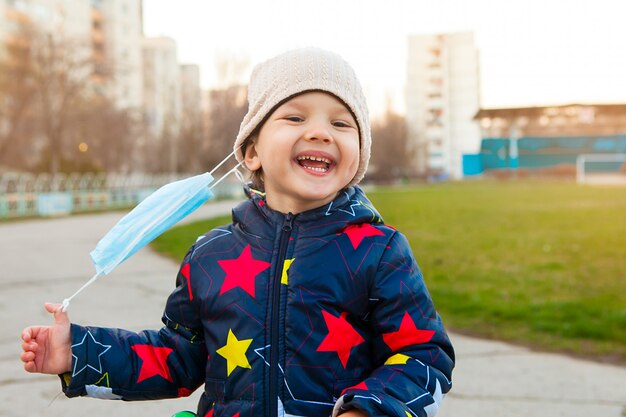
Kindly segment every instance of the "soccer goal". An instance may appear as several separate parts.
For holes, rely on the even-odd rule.
[[[598,184],[617,184],[621,183],[626,184],[626,171],[621,169],[622,164],[626,161],[626,154],[584,154],[578,155],[576,162],[576,179],[578,184],[587,184],[591,183]]]

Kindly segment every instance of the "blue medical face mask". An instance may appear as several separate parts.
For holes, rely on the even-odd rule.
[[[194,211],[213,196],[211,189],[231,173],[236,172],[241,163],[236,166],[214,183],[212,174],[223,164],[234,155],[234,151],[210,172],[167,184],[158,189],[140,203],[117,223],[98,243],[90,254],[97,273],[75,293],[63,301],[63,312],[67,309],[71,300],[88,286],[100,277],[109,273],[117,266],[171,227]]]
[[[146,198],[124,217],[100,240],[95,248],[90,254],[98,275],[105,275],[111,272],[114,268],[179,221],[194,211],[213,196],[209,186],[213,179],[210,173],[195,176],[167,184],[158,189]]]

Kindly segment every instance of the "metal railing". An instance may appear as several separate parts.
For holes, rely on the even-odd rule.
[[[51,216],[93,211],[129,208],[135,205],[161,186],[173,181],[195,175],[147,174],[118,174],[112,173],[56,175],[44,174],[35,175],[28,173],[2,173],[0,177],[0,219],[26,217]],[[228,178],[213,189],[214,195],[218,198],[238,197],[243,193],[240,183],[234,178]]]

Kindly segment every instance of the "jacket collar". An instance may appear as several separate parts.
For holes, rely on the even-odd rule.
[[[382,223],[382,218],[365,195],[358,185],[341,190],[333,201],[320,207],[303,212],[295,216],[293,225],[300,229],[300,235],[321,236],[340,232],[347,226],[351,224],[372,223]],[[233,209],[233,223],[240,223],[248,231],[258,236],[272,237],[285,221],[286,215],[270,208],[266,203],[264,194],[251,188],[246,184],[244,191],[248,197],[247,201],[242,202]]]

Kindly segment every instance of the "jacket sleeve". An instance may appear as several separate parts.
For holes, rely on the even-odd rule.
[[[372,416],[384,416],[405,417],[410,416],[431,417],[435,415],[444,395],[451,389],[451,375],[454,364],[454,352],[441,320],[437,313],[406,238],[395,231],[380,261],[371,295],[373,304],[372,325],[377,334],[372,343],[372,351],[379,366],[363,382],[346,390],[336,403],[333,417],[351,408],[357,408]]]
[[[61,378],[64,392],[68,397],[87,396],[108,399],[137,400],[146,400],[187,396],[204,382],[205,368],[207,359],[198,307],[189,297],[189,251],[177,276],[177,287],[169,296],[163,317],[164,327],[159,330],[147,330],[136,333],[127,330],[95,327],[88,327],[72,324],[71,328],[72,342],[72,371]]]

